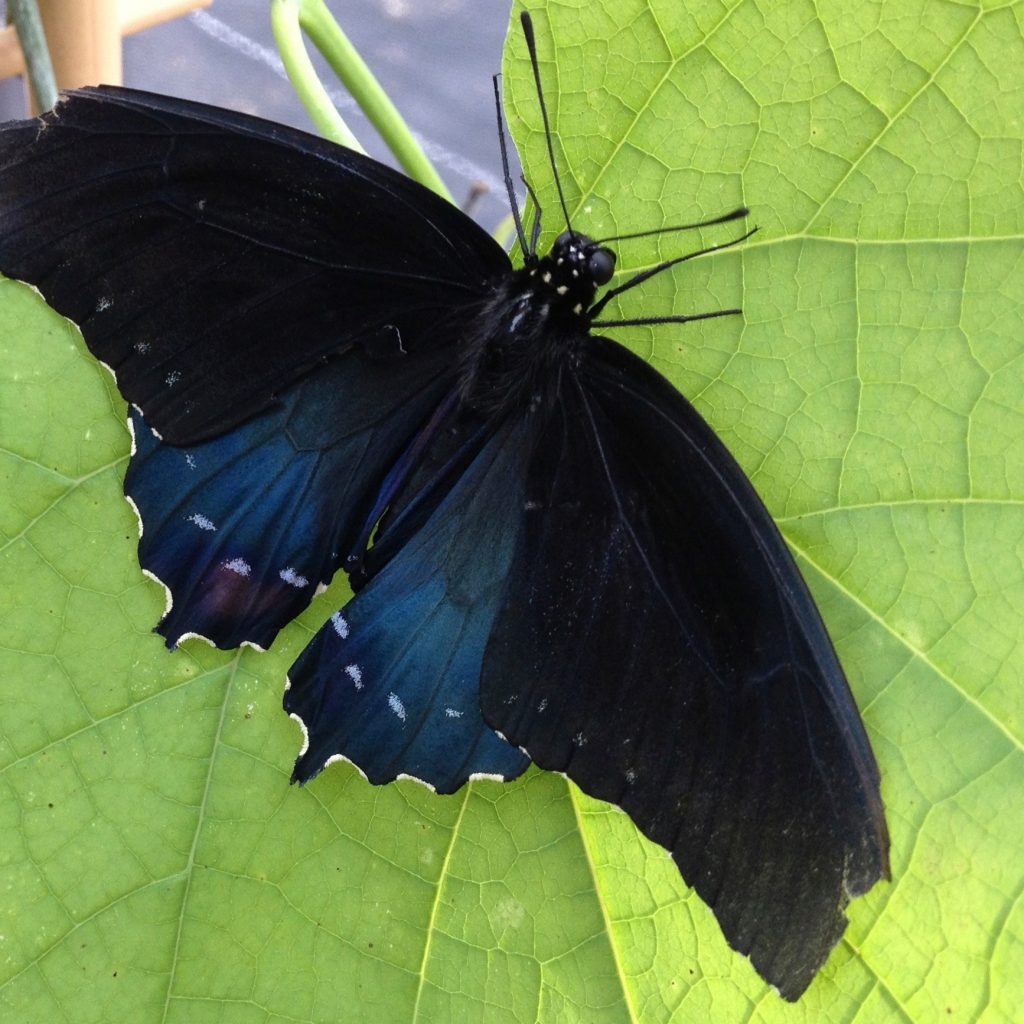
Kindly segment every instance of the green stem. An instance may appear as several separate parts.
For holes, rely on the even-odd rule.
[[[305,47],[300,23],[302,0],[271,0],[271,24],[283,63],[292,85],[319,132],[326,138],[361,153],[365,151],[331,101],[326,89],[318,77]]]
[[[40,112],[51,109],[57,101],[58,93],[54,72],[36,0],[9,0],[8,9],[17,34],[25,61],[27,73],[34,98]]]
[[[340,124],[350,138],[351,133],[330,102],[325,89],[316,76],[302,40],[302,31],[306,32],[314,46],[320,51],[378,131],[404,169],[410,176],[450,201],[452,197],[395,107],[330,13],[323,0],[273,0],[272,15],[274,29],[285,65],[298,93],[320,130],[327,136],[350,146],[351,142],[337,136]],[[331,114],[326,114],[325,106],[330,108]]]

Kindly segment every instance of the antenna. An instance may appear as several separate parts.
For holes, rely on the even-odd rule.
[[[492,77],[495,98],[499,141],[504,181],[508,195],[510,207],[516,231],[525,259],[530,260],[535,256],[535,242],[533,249],[529,245],[525,234],[511,177],[503,121],[499,83],[499,74]]]
[[[684,323],[742,314],[742,309],[736,308],[686,315],[686,314],[599,321],[593,322],[596,327],[633,326],[644,326],[668,323]]]
[[[603,245],[608,243],[647,237],[667,233],[703,228],[733,221],[748,216],[750,211],[745,207],[741,207],[715,218],[702,221],[668,227],[657,228],[595,240],[596,244]]]
[[[704,248],[688,254],[663,261],[644,271],[639,272],[617,287],[607,290],[599,301],[588,310],[588,316],[592,319],[602,311],[611,299],[675,265],[738,245],[755,233],[759,229],[755,227],[739,237],[724,243]],[[647,318],[629,323],[684,322],[694,317],[686,317],[681,320],[675,316],[666,318]],[[625,325],[625,321],[605,321],[604,324]],[[740,311],[730,310],[715,315],[731,315]]]
[[[529,182],[524,175],[521,175],[521,179],[534,206],[534,216],[530,236],[530,242],[532,253],[535,254],[541,231],[542,209],[536,194]]]
[[[545,136],[551,167],[567,229],[573,233],[566,203],[559,176],[553,148],[552,135],[542,87],[532,20],[528,12],[524,11],[521,14],[521,22],[530,56],[543,123]]]

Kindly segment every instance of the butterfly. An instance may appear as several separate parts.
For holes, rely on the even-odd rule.
[[[676,323],[739,312],[602,320],[607,302],[664,269],[724,245],[664,261],[614,287],[615,251],[572,227],[563,197],[564,230],[547,253],[538,253],[539,215],[527,234],[515,204],[503,134],[498,135],[524,263],[517,268],[489,235],[447,201],[376,161],[290,128],[196,103],[114,87],[70,92],[51,115],[0,129],[0,272],[36,285],[52,306],[79,325],[90,351],[111,369],[128,404],[132,449],[123,487],[140,520],[139,564],[167,589],[167,609],[157,628],[171,647],[198,635],[223,648],[268,645],[340,569],[348,575],[355,596],[329,618],[290,670],[283,706],[304,729],[293,780],[306,783],[337,757],[353,761],[373,784],[411,776],[446,794],[475,778],[513,779],[532,761],[623,809],[647,837],[669,850],[684,878],[712,908],[726,937],[787,1000],[800,996],[844,932],[846,903],[888,875],[888,843],[876,761],[819,612],[773,521],[731,454],[686,399],[662,375],[601,331],[637,323]],[[522,15],[552,162],[555,166],[531,22]],[[700,226],[744,217],[741,209]]]

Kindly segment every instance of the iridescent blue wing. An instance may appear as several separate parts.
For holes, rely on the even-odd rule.
[[[326,584],[355,545],[387,471],[451,386],[451,374],[440,350],[409,362],[401,374],[353,350],[335,358],[287,389],[275,406],[217,438],[185,447],[162,443],[138,411],[131,410],[134,444],[124,489],[140,516],[139,564],[168,588],[168,610],[157,628],[172,647],[187,636],[198,635],[225,649],[246,642],[266,649],[282,626],[307,606],[320,583]]]
[[[51,305],[78,324],[92,352],[115,371],[119,388],[169,444],[186,445],[218,436],[271,405],[276,396],[327,356],[357,347],[369,357],[400,367],[431,346],[454,344],[494,280],[510,272],[509,259],[493,239],[451,204],[398,172],[326,140],[252,117],[169,97],[107,87],[71,93],[41,119],[0,126],[0,272],[36,285]]]
[[[487,727],[479,709],[480,662],[500,603],[522,516],[522,493],[529,450],[526,424],[521,421],[492,432],[486,426],[470,436],[457,456],[454,472],[440,472],[421,488],[384,533],[395,542],[385,562],[351,601],[325,624],[291,669],[284,705],[303,724],[306,740],[292,778],[305,783],[338,756],[354,762],[374,784],[409,775],[444,793],[453,792],[474,775],[512,778],[524,770],[530,759]]]
[[[670,851],[684,877],[713,909],[729,942],[790,1000],[802,993],[843,932],[845,905],[888,871],[888,840],[879,793],[879,775],[850,691],[809,593],[771,518],[730,454],[684,398],[650,367],[614,343],[595,338],[578,371],[566,376],[561,401],[536,447],[525,491],[525,527],[510,566],[506,595],[484,657],[481,696],[484,719],[545,768],[564,772],[586,792],[621,806],[644,833]]]
[[[102,87],[73,93],[42,119],[0,126],[0,272],[36,284],[50,303],[79,324],[91,351],[114,371],[120,391],[134,407],[135,446],[125,490],[140,513],[142,566],[169,587],[169,610],[158,628],[171,643],[196,633],[225,648],[247,641],[263,647],[337,569],[363,526],[389,471],[451,384],[456,347],[496,280],[511,269],[506,255],[488,235],[453,206],[398,172],[329,142],[248,116],[167,97]]]

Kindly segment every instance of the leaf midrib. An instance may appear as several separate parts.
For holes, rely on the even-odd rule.
[[[229,675],[224,685],[224,693],[216,730],[211,742],[209,762],[203,793],[196,815],[196,821],[191,844],[182,873],[185,878],[173,947],[171,954],[166,994],[160,1024],[166,1024],[167,1018],[174,995],[174,990],[185,916],[194,875],[195,857],[203,830],[214,770],[221,744],[221,740],[233,686],[242,654],[240,650],[231,661]]]

